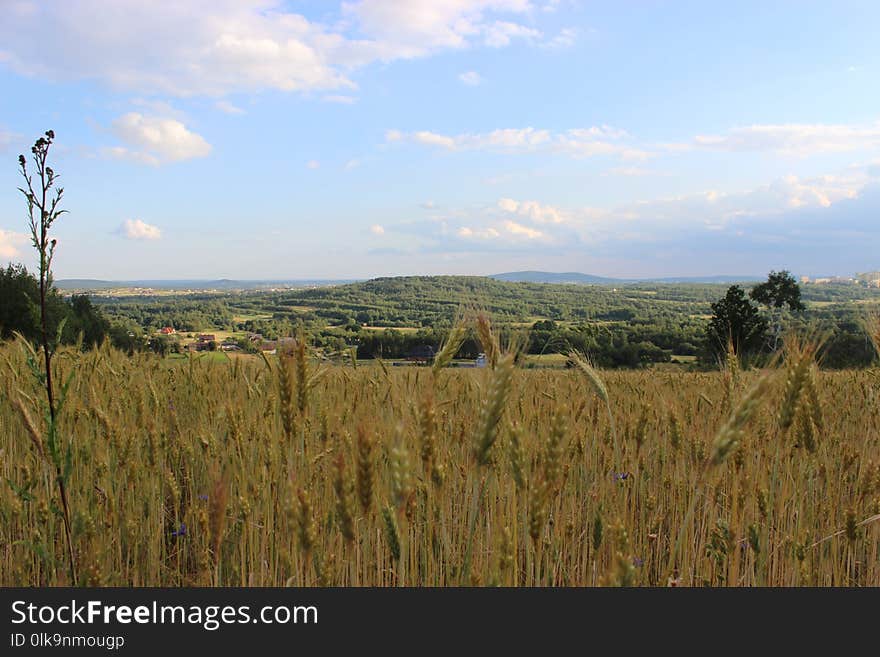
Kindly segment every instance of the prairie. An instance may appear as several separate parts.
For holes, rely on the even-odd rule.
[[[111,586],[256,585],[421,586],[484,585],[815,586],[880,584],[880,381],[877,370],[820,371],[812,367],[792,407],[790,367],[766,372],[602,371],[592,380],[580,370],[517,369],[502,357],[495,369],[433,369],[321,365],[299,352],[286,357],[213,362],[195,357],[173,361],[142,353],[131,356],[107,346],[87,352],[62,347],[54,361],[57,381],[72,379],[60,416],[58,441],[72,454],[68,482],[74,555],[80,583]],[[54,496],[54,473],[43,456],[40,389],[28,369],[25,344],[0,347],[0,586],[48,586],[69,584],[61,517]]]

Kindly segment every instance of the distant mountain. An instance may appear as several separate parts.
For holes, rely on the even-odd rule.
[[[138,280],[110,281],[91,279],[62,279],[55,282],[56,287],[63,290],[105,290],[125,288],[147,288],[161,290],[254,290],[272,288],[287,288],[318,287],[351,283],[356,282],[356,279],[335,279],[267,280],[231,280],[227,279],[207,280]]]
[[[537,271],[523,271],[497,274],[488,277],[499,281],[518,282],[568,284],[601,285],[635,283],[654,283],[681,284],[685,283],[702,284],[723,284],[741,282],[753,282],[763,280],[758,276],[732,276],[722,275],[710,276],[631,279],[610,278],[575,272],[560,273]]]
[[[622,279],[609,278],[574,272],[559,273],[539,271],[521,271],[496,274],[488,277],[497,280],[511,282],[549,283],[566,284],[586,284],[601,285],[628,282]]]

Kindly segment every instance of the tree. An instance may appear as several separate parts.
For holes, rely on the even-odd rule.
[[[754,287],[749,295],[754,301],[767,307],[773,327],[772,336],[772,348],[774,352],[778,347],[781,339],[783,328],[783,314],[786,307],[793,312],[801,312],[805,310],[805,306],[801,301],[801,292],[800,287],[793,276],[786,269],[778,272],[771,271],[766,281]]]
[[[728,342],[732,341],[734,352],[739,355],[746,355],[760,351],[766,343],[768,327],[766,319],[762,317],[757,308],[747,297],[744,291],[736,284],[728,289],[724,298],[711,304],[713,315],[707,328],[706,340],[709,353],[716,359],[726,351]]]
[[[766,281],[754,287],[748,295],[756,302],[772,308],[782,309],[785,305],[793,312],[802,312],[806,308],[801,301],[801,292],[800,287],[793,276],[786,269],[778,272],[771,271]]]
[[[86,295],[72,295],[70,302],[70,312],[65,328],[65,342],[74,342],[82,333],[84,346],[91,347],[98,345],[105,339],[109,330],[109,323],[92,303],[90,298]]]
[[[11,338],[14,332],[18,332],[27,339],[34,342],[39,338],[39,318],[38,313],[39,285],[35,278],[29,274],[23,265],[15,265],[9,264],[6,269],[0,269],[0,338],[6,339]]]

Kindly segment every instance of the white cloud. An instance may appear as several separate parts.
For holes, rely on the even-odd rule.
[[[653,154],[632,144],[630,136],[625,131],[605,125],[582,129],[574,129],[558,132],[530,127],[520,128],[499,129],[486,133],[447,135],[429,131],[402,132],[398,130],[386,131],[386,142],[408,142],[456,151],[474,150],[513,153],[534,152],[539,151],[566,155],[576,158],[600,156],[612,156],[627,160],[646,160]]]
[[[309,160],[306,165],[308,169],[315,170],[319,168],[320,168],[320,163],[316,160]]]
[[[415,56],[434,49],[463,48],[481,36],[485,41],[498,40],[498,33],[505,33],[505,28],[497,28],[497,21],[490,20],[489,15],[523,15],[533,8],[529,0],[408,0],[404,3],[397,0],[362,0],[358,2],[343,3],[344,12],[356,18],[363,32],[404,55]],[[508,42],[511,37],[524,36],[520,31],[530,29],[515,23],[509,23],[515,28],[506,28]]]
[[[146,116],[136,112],[130,112],[116,119],[112,125],[112,132],[127,145],[108,148],[104,151],[112,157],[129,159],[152,165],[181,161],[195,158],[206,157],[211,151],[211,145],[201,136],[187,129],[185,125],[176,119],[151,116]]]
[[[482,79],[479,73],[475,71],[469,71],[467,72],[461,73],[458,77],[460,81],[466,85],[471,86],[478,86],[482,83]]]
[[[463,226],[456,230],[455,234],[460,238],[469,240],[473,239],[482,240],[495,240],[501,237],[501,233],[496,229],[491,227],[485,228],[474,228]]]
[[[515,214],[530,219],[532,222],[542,224],[559,224],[564,223],[567,219],[563,212],[559,208],[548,205],[543,205],[535,201],[524,201],[520,202],[509,198],[503,198],[498,200],[498,207],[506,213]]]
[[[567,208],[500,197],[494,207],[454,211],[446,214],[438,232],[436,222],[425,222],[421,234],[436,245],[456,249],[482,244],[486,250],[520,249],[524,246],[561,248],[590,244],[634,245],[688,238],[708,233],[722,235],[744,232],[751,235],[773,222],[776,231],[795,230],[797,225],[786,226],[788,215],[805,209],[823,212],[841,202],[858,198],[866,186],[880,181],[880,172],[873,173],[870,165],[850,169],[841,174],[806,178],[787,176],[751,189],[727,192],[714,190],[672,197],[649,199],[606,208],[589,207]]]
[[[375,235],[380,236],[385,234],[385,231],[384,227],[378,224],[375,224],[370,227],[370,232]]]
[[[504,222],[504,226],[513,236],[521,236],[530,239],[544,238],[544,233],[538,230],[530,228],[521,224],[509,220]]]
[[[229,102],[225,100],[220,100],[215,103],[215,106],[221,111],[228,114],[235,115],[241,115],[247,113],[241,108],[236,106]]]
[[[538,30],[514,23],[503,21],[497,21],[484,28],[484,42],[487,46],[498,48],[510,45],[512,39],[517,38],[529,40],[536,40],[542,38],[542,33]]]
[[[516,40],[533,42],[541,38],[541,30],[524,23],[537,18],[530,0],[360,0],[345,2],[326,13],[326,25],[296,14],[284,0],[194,0],[163,4],[161,11],[141,0],[86,0],[48,4],[32,0],[18,0],[5,7],[0,29],[0,63],[23,75],[58,80],[93,79],[117,89],[150,94],[222,97],[229,94],[269,90],[294,91],[334,91],[356,87],[349,77],[353,70],[374,63],[426,56],[438,51],[483,45],[502,47]]]
[[[139,219],[126,219],[120,226],[118,230],[119,234],[127,239],[136,240],[157,240],[161,238],[161,232],[159,228],[153,225],[148,224]]]
[[[414,133],[409,138],[416,143],[427,145],[436,146],[449,149],[457,149],[456,139],[428,131],[419,131]]]
[[[345,163],[344,168],[346,170],[352,170],[359,167],[361,163],[358,159],[350,159]]]
[[[640,201],[608,209],[591,208],[578,211],[576,221],[586,233],[604,233],[610,235],[629,226],[636,226],[647,234],[658,227],[665,230],[697,226],[701,226],[708,230],[718,230],[735,221],[743,221],[755,217],[781,216],[792,210],[808,208],[827,208],[840,201],[855,198],[871,179],[864,171],[859,170],[843,175],[830,175],[807,178],[787,176],[751,189],[732,192],[713,190],[678,196]]]
[[[545,47],[552,49],[563,49],[571,47],[575,44],[577,37],[577,30],[570,28],[564,28],[555,36],[545,44]]]
[[[21,253],[20,248],[28,242],[28,236],[17,232],[0,229],[0,258],[11,259],[19,257]]]
[[[829,153],[874,150],[880,148],[880,122],[868,125],[822,124],[780,124],[756,125],[731,129],[723,135],[698,135],[691,144],[692,148],[738,152],[752,151],[759,152],[771,152],[800,157]]]

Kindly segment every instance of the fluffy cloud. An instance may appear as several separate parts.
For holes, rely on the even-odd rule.
[[[492,206],[446,211],[430,220],[389,228],[388,232],[411,235],[422,250],[430,253],[513,252],[544,256],[555,253],[600,250],[610,257],[659,259],[668,247],[677,255],[663,267],[676,272],[677,263],[699,244],[719,255],[725,243],[732,249],[748,242],[748,249],[765,250],[763,245],[779,243],[796,244],[808,238],[813,246],[820,244],[823,234],[841,241],[845,235],[861,235],[860,239],[876,244],[877,230],[872,209],[880,206],[880,167],[852,168],[838,174],[804,178],[790,175],[757,187],[736,192],[709,191],[667,198],[657,198],[606,208],[584,207],[561,208],[532,201],[501,198]],[[764,253],[765,261],[773,265],[770,253]],[[874,266],[865,260],[860,267]]]
[[[722,135],[700,135],[695,138],[691,147],[705,149],[739,152],[753,151],[760,152],[765,151],[800,157],[828,153],[873,150],[880,148],[880,121],[870,125],[861,126],[840,124],[799,124],[755,125],[733,129]]]
[[[215,96],[272,89],[286,91],[329,91],[355,87],[349,76],[352,70],[373,63],[421,57],[443,49],[457,49],[482,44],[494,47],[506,46],[516,40],[537,41],[543,38],[539,30],[522,22],[535,17],[530,0],[364,0],[345,2],[327,14],[330,25],[320,24],[292,11],[283,0],[193,0],[164,4],[161,11],[140,0],[86,0],[48,4],[34,0],[17,0],[5,4],[0,30],[0,63],[23,75],[58,80],[93,79],[121,90],[181,96]]]
[[[535,223],[544,224],[559,224],[565,222],[566,218],[563,212],[559,209],[553,206],[547,205],[543,205],[535,201],[524,201],[520,202],[509,198],[503,198],[498,201],[498,207],[506,213],[515,214],[528,218]]]
[[[316,160],[309,160],[306,165],[308,169],[313,170],[320,168],[320,163]]]
[[[533,8],[529,0],[409,0],[403,3],[398,0],[362,0],[358,2],[343,3],[344,12],[357,19],[361,30],[381,43],[392,45],[399,52],[414,56],[436,49],[463,48],[481,37],[489,45],[507,45],[511,38],[531,36],[534,31],[520,24],[491,19],[499,14],[524,15]]]
[[[420,131],[405,133],[398,130],[386,131],[386,142],[406,142],[437,147],[452,151],[487,151],[507,153],[542,152],[560,154],[576,158],[600,156],[612,156],[627,160],[647,160],[652,153],[632,145],[630,136],[625,131],[607,126],[596,126],[589,128],[554,132],[533,127],[500,129],[485,133],[446,135],[429,131]]]
[[[530,228],[519,223],[507,220],[503,224],[504,228],[514,237],[523,237],[530,240],[537,239],[545,237],[544,233],[538,230]]]
[[[570,28],[564,28],[555,36],[545,44],[545,47],[552,49],[563,49],[573,46],[577,38],[577,30]]]
[[[23,234],[11,231],[0,229],[0,258],[11,260],[21,255],[20,248],[28,242],[28,237]]]
[[[462,226],[455,231],[455,234],[460,238],[468,240],[472,239],[483,240],[494,240],[501,237],[501,233],[496,229],[491,227],[481,229],[467,226]]]
[[[128,219],[121,224],[117,232],[124,238],[132,240],[157,240],[161,238],[161,232],[158,227],[148,224],[139,219]]]
[[[542,33],[538,30],[514,23],[502,21],[497,21],[485,28],[484,41],[486,45],[493,47],[498,48],[510,45],[512,39],[517,38],[529,40],[536,40],[542,38]]]
[[[110,147],[106,152],[113,157],[129,159],[153,165],[180,161],[207,156],[211,151],[211,146],[203,137],[187,129],[185,125],[176,119],[151,116],[146,116],[136,112],[130,112],[113,121],[112,131],[126,146]]]
[[[458,76],[460,81],[466,85],[471,86],[479,86],[482,81],[480,74],[474,71],[470,71],[462,73]]]
[[[370,227],[370,232],[375,235],[379,236],[384,235],[385,231],[384,227],[378,224],[375,224]]]

